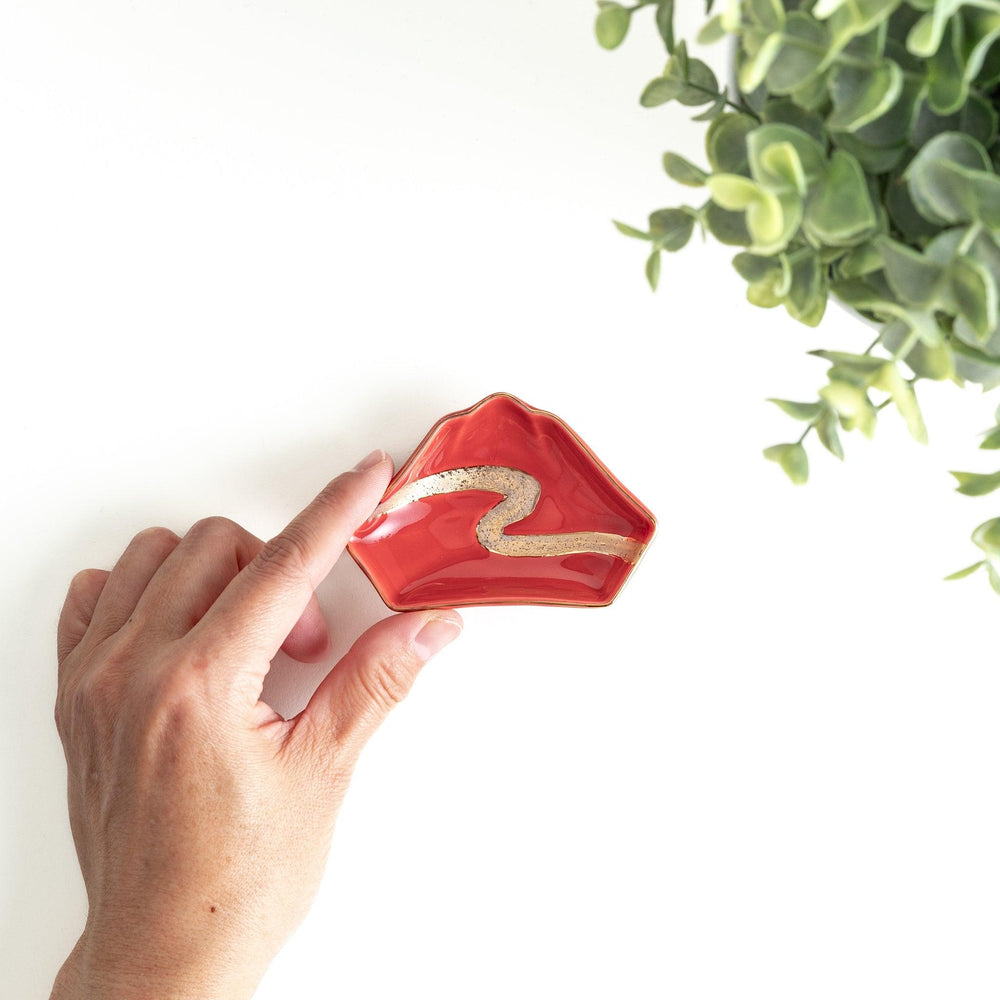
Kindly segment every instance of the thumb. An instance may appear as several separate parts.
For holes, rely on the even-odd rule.
[[[361,636],[320,685],[296,721],[296,728],[302,724],[316,737],[322,735],[323,741],[347,749],[355,756],[378,728],[392,709],[405,698],[424,664],[459,635],[462,628],[462,620],[456,612],[448,609],[393,615],[375,624]]]

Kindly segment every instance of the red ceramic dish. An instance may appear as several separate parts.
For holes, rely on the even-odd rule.
[[[655,532],[655,520],[650,512],[618,481],[563,421],[506,393],[496,393],[470,408],[441,419],[394,477],[373,516],[354,534],[347,548],[393,611],[476,605],[531,604],[602,606],[613,601]]]

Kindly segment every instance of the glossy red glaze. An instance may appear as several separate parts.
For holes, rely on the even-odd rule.
[[[543,604],[601,606],[613,601],[635,564],[619,556],[593,551],[544,556],[511,556],[488,550],[477,538],[477,523],[504,498],[498,491],[470,489],[424,497],[372,518],[359,529],[347,547],[391,609],[404,610],[491,604]],[[560,535],[573,532],[602,532],[634,539],[638,550],[654,535],[655,519],[557,416],[532,408],[509,394],[497,393],[468,409],[441,419],[389,484],[383,502],[390,501],[405,485],[447,470],[486,466],[521,470],[539,481],[542,490],[534,511],[505,528],[506,536]]]

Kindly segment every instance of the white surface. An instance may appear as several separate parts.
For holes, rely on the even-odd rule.
[[[55,618],[73,570],[111,564],[134,532],[156,522],[181,531],[203,514],[226,514],[263,536],[274,532],[332,476],[378,445],[401,461],[437,417],[501,388],[564,417],[660,519],[659,537],[618,603],[608,610],[480,609],[466,613],[466,635],[427,670],[365,754],[343,811],[327,876],[313,912],[261,985],[259,997],[686,998],[996,997],[999,880],[997,601],[982,577],[945,585],[942,575],[976,558],[967,534],[998,505],[955,495],[947,468],[987,469],[974,434],[990,424],[995,398],[935,385],[922,392],[932,445],[912,444],[895,413],[885,412],[874,443],[848,434],[844,466],[812,445],[813,482],[795,489],[759,451],[798,432],[764,397],[813,398],[824,369],[808,348],[864,349],[869,335],[835,312],[817,332],[747,306],[725,251],[706,246],[666,261],[660,295],[644,289],[641,247],[615,234],[609,217],[640,223],[648,210],[683,200],[657,168],[667,145],[698,155],[698,131],[673,110],[642,111],[636,97],[662,60],[649,29],[612,55],[596,48],[588,2],[383,3],[8,0],[0,9],[4,493],[0,946],[4,998],[42,997],[83,923],[84,900],[64,808],[64,764],[52,720]],[[350,565],[322,594],[342,634],[381,611]],[[278,695],[290,705],[317,676],[287,677]]]

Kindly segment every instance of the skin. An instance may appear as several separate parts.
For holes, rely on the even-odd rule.
[[[329,649],[328,631],[314,594],[355,530],[378,504],[392,473],[392,462],[379,451],[328,485],[279,535],[265,543],[231,521],[213,517],[195,524],[182,539],[165,528],[150,528],[134,538],[111,572],[85,569],[72,580],[58,627],[59,682],[55,717],[67,760],[70,822],[88,896],[89,911],[84,932],[56,978],[52,1000],[234,999],[251,997],[269,963],[307,913],[324,869],[338,812],[361,749],[393,707],[405,697],[424,662],[460,632],[461,620],[453,610],[392,615],[362,635],[295,718],[286,721],[260,700],[264,678],[279,647],[299,660],[317,662]]]

